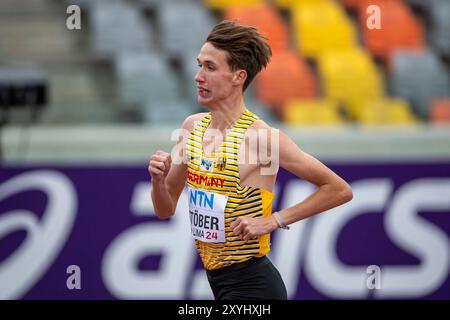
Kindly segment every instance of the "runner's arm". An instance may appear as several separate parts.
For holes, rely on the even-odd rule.
[[[318,188],[314,193],[296,205],[279,211],[280,216],[283,218],[286,224],[290,224],[346,203],[353,198],[352,190],[349,184],[317,159],[301,150],[287,135],[279,131],[279,161],[280,166],[302,179],[316,185]]]
[[[157,165],[161,168],[152,169],[155,173],[158,170],[168,170],[166,177],[162,179],[152,179],[152,186],[151,195],[156,215],[161,219],[165,219],[174,215],[181,192],[183,191],[186,179],[186,172],[187,166],[184,160],[186,139],[188,138],[189,133],[193,130],[194,122],[198,120],[202,114],[195,114],[188,117],[183,124],[180,133],[173,155],[173,161],[165,161],[164,157],[155,158],[162,161]],[[152,170],[149,165],[149,171]]]

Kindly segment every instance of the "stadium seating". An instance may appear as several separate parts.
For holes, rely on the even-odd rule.
[[[408,4],[412,7],[427,8],[433,0],[429,1],[417,0],[407,0]]]
[[[430,119],[431,123],[436,124],[450,124],[450,98],[443,98],[441,99],[434,99],[432,102],[430,112]]]
[[[294,126],[317,125],[340,125],[343,123],[343,119],[339,112],[337,103],[331,101],[314,99],[308,100],[290,100],[284,108],[284,115],[283,119],[285,123]]]
[[[0,61],[11,61],[17,55],[50,62],[50,78],[54,104],[79,96],[78,101],[90,110],[97,106],[99,110],[92,113],[101,116],[106,105],[112,106],[110,119],[119,119],[121,108],[136,110],[145,121],[168,122],[171,112],[176,119],[191,111],[200,109],[194,77],[198,69],[196,57],[213,25],[223,19],[236,20],[240,23],[257,27],[267,37],[273,51],[272,61],[245,92],[246,101],[266,118],[277,118],[292,124],[322,122],[328,124],[354,122],[369,125],[386,123],[394,125],[413,124],[420,120],[428,120],[433,123],[446,122],[450,87],[450,0],[186,0],[63,0],[60,5],[81,5],[84,23],[82,32],[73,32],[69,38],[56,27],[61,25],[61,16],[52,15],[52,7],[44,1],[40,4],[33,2],[33,8],[41,8],[45,22],[33,21],[41,30],[33,32],[32,28],[18,28],[24,22],[17,18],[15,23],[0,20]],[[368,29],[367,22],[369,5],[378,5],[381,10],[381,29]],[[60,72],[61,68],[51,66],[55,58],[62,63],[74,63],[66,70],[81,70],[76,74],[66,75]],[[50,106],[47,110],[58,110],[58,116],[46,119],[60,119],[67,116],[63,109]],[[87,41],[91,45],[80,53],[73,49]],[[48,36],[34,39],[40,32]]]
[[[90,19],[92,28],[91,35],[91,42],[94,53],[101,57],[109,58],[113,58],[115,54],[127,51],[137,52],[149,50],[154,47],[154,33],[152,28],[147,26],[143,18],[142,13],[132,6],[126,3],[120,2],[95,1],[91,4]]]
[[[372,61],[370,55],[365,51],[361,49],[353,49],[344,51],[332,51],[321,56],[319,60],[319,71],[322,81],[323,91],[326,97],[343,105],[351,116],[355,117],[358,110],[365,101],[378,98],[384,95],[384,89],[381,75]]]
[[[264,4],[266,2],[263,0],[204,0],[205,5],[210,8],[212,9],[223,10],[233,7],[240,6],[248,6]]]
[[[214,20],[208,11],[197,2],[183,1],[164,1],[159,7],[157,20],[161,38],[160,40],[162,48],[169,57],[181,59],[184,54],[192,52],[198,52],[202,45],[206,39],[207,34],[212,28],[214,24]]]
[[[431,6],[431,16],[432,26],[430,34],[431,34],[431,40],[439,52],[446,56],[450,57],[450,1],[446,0],[434,0],[430,2]]]
[[[360,5],[361,5],[361,1],[359,0],[342,0],[342,4],[346,7],[352,9],[359,9]]]
[[[356,116],[357,122],[364,125],[408,125],[417,123],[417,120],[406,101],[402,99],[396,99],[380,98],[382,99],[368,100],[362,104],[360,108],[357,109]]]
[[[316,96],[317,92],[317,81],[306,62],[293,51],[278,51],[274,53],[271,61],[266,70],[262,71],[255,79],[255,92],[257,97],[264,103],[275,110],[276,114],[282,116],[283,112],[282,109],[286,102],[292,99],[299,98],[312,98]]]
[[[294,30],[297,47],[301,53],[309,57],[317,58],[322,53],[332,50],[339,50],[352,48],[357,45],[356,36],[356,30],[342,8],[336,3],[332,1],[319,1],[315,2],[300,2],[291,7],[292,17],[292,25]]]
[[[257,27],[260,32],[266,36],[273,51],[278,50],[285,50],[288,48],[289,42],[288,26],[278,13],[274,7],[265,4],[263,5],[257,5],[248,7],[242,6],[244,7],[239,6],[227,9],[224,13],[224,17],[229,20],[236,20],[241,24],[254,26]]]
[[[176,76],[172,70],[168,66],[165,58],[161,55],[154,52],[148,52],[144,53],[129,53],[120,55],[117,60],[116,67],[116,73],[119,80],[119,93],[125,102],[138,105],[143,105],[150,101],[166,100],[168,98],[174,96],[179,96],[179,89]]]
[[[282,9],[286,9],[288,10],[295,6],[299,4],[311,3],[316,2],[316,3],[321,1],[323,2],[328,1],[330,0],[273,0],[272,2],[278,7]]]
[[[433,98],[438,97],[450,97],[450,81],[448,72],[443,64],[433,52],[429,51],[418,51],[416,52],[406,51],[394,53],[392,70],[390,72],[391,90],[397,96],[405,98],[411,105],[416,114],[420,115],[424,119],[428,117],[430,104]]]
[[[400,0],[361,0],[359,3],[359,12],[360,28],[365,45],[375,57],[380,58],[383,62],[388,62],[390,57],[395,50],[400,49],[419,49],[424,47],[424,42],[423,27],[420,21],[414,15],[408,6]],[[377,5],[380,9],[381,17],[381,29],[369,29],[367,26],[367,17],[366,8],[370,5]]]

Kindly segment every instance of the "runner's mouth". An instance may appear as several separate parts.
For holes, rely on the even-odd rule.
[[[199,87],[197,87],[199,95],[204,95],[209,92],[209,90]]]

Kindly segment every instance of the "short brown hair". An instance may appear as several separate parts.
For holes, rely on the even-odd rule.
[[[271,48],[267,42],[267,38],[260,34],[255,27],[249,26],[238,25],[233,21],[224,20],[215,26],[208,35],[206,41],[210,43],[216,48],[227,52],[227,61],[230,69],[234,71],[240,69],[245,69],[248,75],[243,87],[244,91],[259,72],[267,66],[272,55]]]

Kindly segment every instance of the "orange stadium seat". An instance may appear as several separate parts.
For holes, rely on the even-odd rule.
[[[395,50],[408,48],[415,49],[424,47],[424,33],[422,24],[414,15],[408,5],[398,0],[360,0],[359,14],[360,26],[364,43],[371,53],[376,57],[387,63]],[[369,29],[366,23],[367,17],[366,8],[370,5],[378,5],[381,10],[381,29]]]
[[[430,121],[435,124],[440,123],[445,123],[450,124],[450,98],[444,98],[440,99],[434,99],[431,105],[430,116]]]
[[[251,25],[257,27],[259,31],[268,37],[269,43],[274,51],[277,50],[285,50],[288,48],[289,38],[288,27],[286,23],[278,13],[274,7],[266,4],[250,6],[238,6],[226,9],[224,13],[225,18],[229,20],[235,20],[244,25]]]
[[[282,108],[288,100],[299,98],[312,98],[316,96],[316,90],[317,86],[316,79],[306,62],[294,52],[290,51],[275,51],[273,57],[266,70],[264,70],[255,78],[255,92],[257,97],[268,106],[273,108],[277,115],[281,118],[283,113]]]

